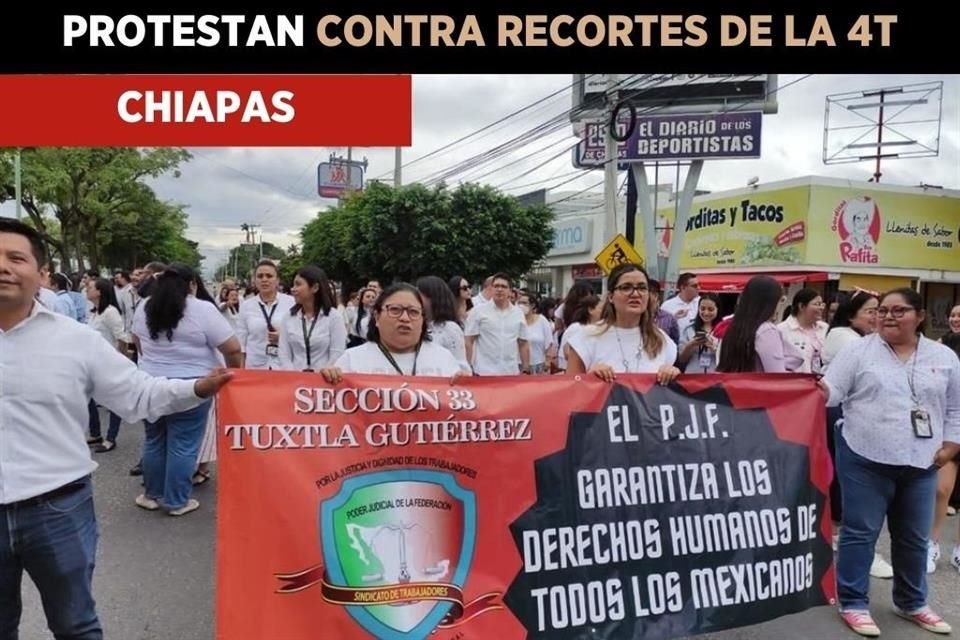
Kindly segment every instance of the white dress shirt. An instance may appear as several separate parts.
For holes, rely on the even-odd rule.
[[[338,309],[332,308],[327,315],[319,314],[308,321],[300,310],[294,316],[287,312],[275,324],[279,332],[279,369],[291,371],[301,371],[309,369],[314,371],[331,366],[346,351],[347,333],[343,317]],[[310,358],[308,363],[306,334],[310,335]]]
[[[699,312],[700,295],[689,302],[686,302],[678,295],[664,301],[661,305],[661,310],[674,317],[677,321],[679,332],[682,336],[686,328],[694,322]],[[684,313],[684,315],[677,317],[681,309]]]
[[[478,375],[516,375],[520,373],[519,340],[527,340],[529,331],[523,312],[516,306],[511,304],[502,310],[493,301],[473,308],[468,316],[464,332],[465,337],[476,336],[473,350],[474,372]]]
[[[115,287],[115,290],[124,326],[123,337],[124,341],[128,342],[132,342],[132,329],[135,312],[138,307],[137,302],[136,291],[132,284],[128,284],[121,288]]]
[[[113,305],[108,305],[103,313],[98,313],[95,309],[88,315],[87,322],[91,328],[95,329],[109,344],[115,347],[124,337],[124,323],[120,313]]]
[[[921,336],[917,351],[906,363],[900,360],[889,345],[876,333],[847,344],[833,359],[823,379],[830,392],[828,406],[842,406],[844,419],[842,434],[852,450],[871,461],[889,465],[914,467],[927,470],[933,463],[934,457],[944,441],[960,442],[960,360],[951,348]],[[917,438],[911,420],[911,411],[916,408],[911,395],[911,380],[918,397],[919,407],[928,412],[933,438]]]
[[[257,369],[280,368],[279,357],[271,357],[267,355],[267,325],[264,313],[271,318],[271,323],[276,330],[284,314],[288,315],[295,303],[294,298],[287,294],[277,293],[277,297],[271,305],[263,302],[259,294],[246,299],[241,303],[237,329],[237,336],[240,341],[242,349],[245,355],[247,369]]]
[[[194,380],[171,380],[149,376],[87,325],[35,304],[28,318],[8,331],[0,331],[0,504],[7,504],[43,494],[90,474],[99,466],[92,460],[86,437],[89,415],[88,405],[91,398],[130,423],[146,420],[154,421],[165,415],[189,409],[204,401],[194,394]]]

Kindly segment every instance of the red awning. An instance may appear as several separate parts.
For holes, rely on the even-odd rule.
[[[701,291],[717,293],[740,293],[751,278],[758,275],[766,275],[774,278],[785,286],[799,282],[822,282],[827,281],[829,275],[825,272],[780,272],[778,273],[722,273],[698,274],[697,277]]]

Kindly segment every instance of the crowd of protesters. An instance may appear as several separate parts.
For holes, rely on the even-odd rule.
[[[107,454],[123,443],[122,424],[143,422],[146,437],[131,473],[143,478],[134,505],[180,518],[201,508],[196,489],[210,479],[216,456],[216,392],[237,368],[308,372],[336,385],[349,373],[443,377],[572,375],[611,381],[624,374],[651,374],[663,385],[683,376],[719,373],[806,374],[819,380],[835,474],[831,489],[841,618],[852,630],[867,636],[879,634],[868,599],[870,577],[892,578],[895,611],[930,632],[947,633],[951,628],[928,604],[927,576],[940,559],[939,539],[956,479],[960,437],[960,305],[950,313],[950,333],[938,342],[924,336],[925,311],[920,296],[913,289],[845,292],[830,307],[815,289],[802,289],[788,300],[780,282],[759,274],[747,283],[732,314],[722,318],[720,298],[701,290],[695,273],[681,274],[675,295],[667,297],[642,266],[626,263],[611,270],[602,294],[583,284],[574,285],[561,301],[542,297],[499,272],[477,285],[456,274],[431,274],[410,283],[370,280],[355,291],[341,291],[318,265],[301,265],[290,283],[282,283],[277,265],[265,259],[255,267],[250,287],[226,280],[211,293],[197,271],[186,265],[151,263],[130,272],[65,274],[47,272],[44,244],[32,228],[4,218],[0,223],[0,330],[4,343],[1,406],[6,415],[0,455],[0,537],[0,638],[17,637],[22,572],[28,571],[41,592],[51,630],[60,639],[99,640],[103,637],[91,591],[98,530],[91,497],[92,453]],[[891,532],[892,565],[874,551],[885,521]],[[960,572],[960,549],[952,550],[951,565]],[[106,412],[108,427],[104,437],[100,409]],[[10,367],[30,362],[14,375]]]

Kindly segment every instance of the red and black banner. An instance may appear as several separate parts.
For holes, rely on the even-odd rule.
[[[485,638],[582,638],[586,630],[608,639],[670,638],[751,625],[833,602],[835,595],[828,486],[832,471],[826,447],[823,399],[811,376],[690,376],[669,387],[656,386],[650,376],[621,376],[614,384],[562,376],[516,379],[473,379],[455,385],[440,379],[351,376],[337,386],[325,385],[316,374],[242,371],[225,388],[219,404],[218,637],[313,638],[319,627],[334,638],[452,639],[462,632]]]

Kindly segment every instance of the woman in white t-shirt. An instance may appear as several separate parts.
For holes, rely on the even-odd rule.
[[[567,367],[567,360],[570,349],[569,344],[572,338],[581,332],[584,328],[596,325],[601,321],[604,307],[599,296],[592,294],[578,299],[574,307],[570,308],[570,313],[566,314],[570,320],[570,324],[566,326],[561,337],[558,358],[558,366],[561,371],[565,371]]]
[[[423,298],[415,287],[405,282],[389,286],[378,298],[372,310],[370,329],[365,343],[347,350],[332,367],[321,370],[324,379],[331,384],[338,384],[346,373],[460,378],[464,374],[453,355],[446,349],[432,342],[428,332]]]
[[[139,367],[151,375],[187,379],[202,377],[225,364],[233,369],[243,367],[241,345],[232,328],[214,303],[196,299],[197,276],[189,265],[173,263],[159,276],[150,297],[136,310],[132,330],[139,354]],[[192,498],[193,478],[212,402],[208,400],[193,409],[165,416],[154,422],[145,421],[146,437],[142,464],[145,490],[136,500],[137,505],[148,510],[166,509],[170,515],[179,516],[196,510],[200,503]]]
[[[327,276],[321,268],[312,265],[300,268],[294,278],[292,293],[296,303],[289,312],[283,315],[278,325],[279,337],[279,361],[281,370],[318,371],[333,364],[347,348],[347,329],[341,313],[336,307]]]
[[[429,320],[428,329],[433,342],[447,349],[454,357],[465,374],[472,375],[472,370],[466,359],[464,330],[457,313],[456,301],[447,283],[437,276],[426,276],[419,279],[416,285],[423,299],[427,316]]]
[[[649,301],[648,277],[643,267],[627,262],[614,268],[608,278],[608,299],[600,325],[587,327],[569,340],[570,349],[567,356],[567,374],[590,373],[607,382],[613,381],[618,373],[656,373],[658,382],[665,385],[680,376],[680,370],[674,366],[677,356],[677,346],[670,337],[655,324]]]
[[[518,296],[518,305],[523,312],[527,328],[527,339],[530,350],[530,365],[532,374],[542,374],[551,372],[549,364],[556,358],[557,347],[552,324],[539,311],[539,299],[532,293],[523,289]]]
[[[105,278],[96,278],[88,281],[86,289],[86,297],[91,306],[86,321],[89,326],[98,331],[105,340],[122,352],[126,352],[122,341],[124,333],[124,322],[119,309],[113,282]],[[93,450],[98,453],[109,452],[116,448],[116,441],[122,421],[116,413],[109,412],[109,424],[106,438],[101,438],[101,425],[99,409],[95,401],[91,400],[89,406],[89,444],[94,446]]]

